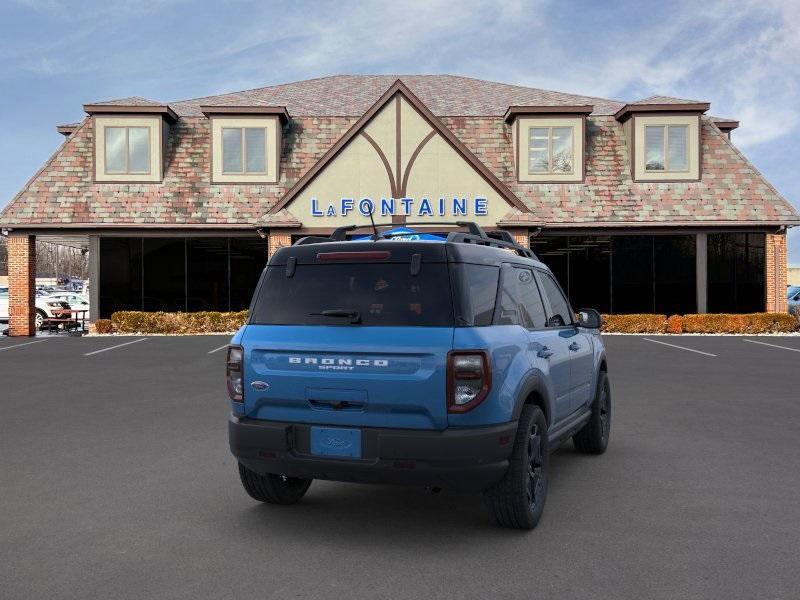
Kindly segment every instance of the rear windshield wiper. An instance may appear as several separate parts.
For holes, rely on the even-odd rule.
[[[308,313],[313,316],[321,316],[339,318],[349,318],[351,324],[360,324],[362,321],[360,313],[358,311],[350,309],[329,309],[331,310],[326,310],[316,313]]]

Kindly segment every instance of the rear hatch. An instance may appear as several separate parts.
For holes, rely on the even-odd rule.
[[[252,418],[331,425],[425,429],[444,429],[447,425],[446,388],[446,358],[453,341],[453,313],[448,270],[443,251],[424,248],[435,244],[389,242],[355,243],[291,247],[281,253],[281,259],[267,268],[253,304],[251,320],[241,341],[245,349],[244,396],[246,414]]]

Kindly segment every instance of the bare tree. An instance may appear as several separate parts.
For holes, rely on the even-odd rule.
[[[38,277],[73,277],[83,279],[88,278],[88,255],[80,249],[47,242],[36,242],[36,268]],[[7,238],[0,236],[0,275],[8,275]]]

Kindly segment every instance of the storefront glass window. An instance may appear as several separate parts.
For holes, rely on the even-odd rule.
[[[229,238],[211,238],[202,237],[187,239],[187,311],[227,311],[229,307],[228,256]]]
[[[113,312],[125,310],[142,310],[142,238],[129,238],[101,237],[100,242],[99,276],[101,283],[99,289],[100,317],[109,318]]]
[[[543,236],[531,238],[531,247],[540,259],[550,267],[575,309],[594,308],[603,313],[625,314],[636,313],[649,313],[682,314],[696,312],[696,281],[695,266],[696,244],[694,235],[671,236],[651,235],[611,236]]]
[[[765,234],[748,233],[708,234],[708,312],[728,312],[739,313],[763,311],[765,306],[764,274],[765,268]]]
[[[118,310],[177,311],[217,310],[222,311],[247,309],[261,272],[267,261],[266,243],[259,238],[202,237],[194,238],[127,238],[101,237],[100,242],[99,273],[100,316],[106,318]]]

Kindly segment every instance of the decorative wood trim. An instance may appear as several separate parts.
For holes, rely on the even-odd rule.
[[[422,140],[415,149],[410,157],[403,175],[401,185],[399,189],[399,194],[401,197],[405,197],[407,192],[407,185],[412,167],[418,155],[429,141],[436,135],[436,131],[433,130]]]
[[[322,157],[314,166],[313,165],[267,214],[276,213],[288,205],[318,174],[321,170],[349,144],[352,140],[397,93],[401,94],[424,119],[448,142],[450,146],[470,164],[496,192],[514,207],[525,213],[531,213],[526,205],[478,159],[466,147],[402,82],[398,79],[351,127]]]
[[[384,152],[373,138],[364,130],[360,132],[360,135],[366,139],[375,150],[382,162],[388,175],[392,196],[396,197],[397,193],[396,182],[392,172],[391,166]]]

